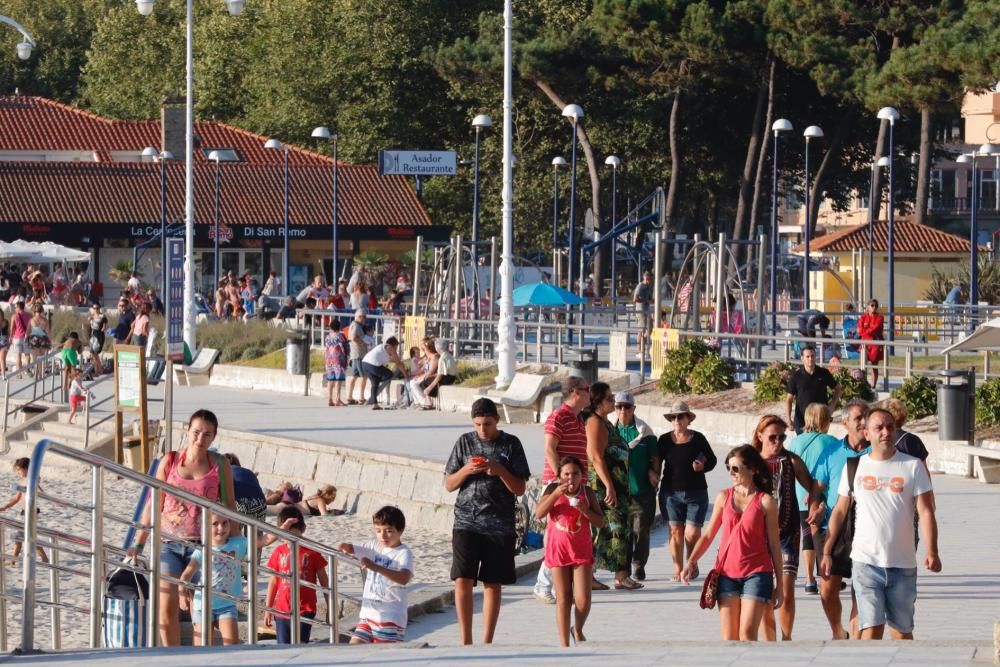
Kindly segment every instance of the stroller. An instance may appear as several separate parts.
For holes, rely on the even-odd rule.
[[[799,336],[810,338],[829,338],[829,333],[830,321],[828,317],[818,310],[810,309],[800,313],[797,317],[797,332]],[[801,358],[802,349],[809,343],[804,343],[800,341],[795,341],[793,347],[796,358]],[[822,353],[818,362],[823,363]]]

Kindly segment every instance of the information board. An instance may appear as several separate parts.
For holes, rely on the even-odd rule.
[[[141,402],[143,373],[139,350],[122,349],[120,345],[115,351],[116,400],[118,407],[129,408],[138,408]]]
[[[171,238],[167,240],[168,274],[168,283],[166,299],[167,320],[167,360],[184,362],[183,320],[184,312],[183,294],[184,280],[184,240]]]

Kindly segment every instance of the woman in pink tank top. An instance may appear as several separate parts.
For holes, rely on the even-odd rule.
[[[157,478],[186,491],[214,502],[222,502],[235,511],[233,480],[229,462],[219,454],[209,451],[218,430],[218,419],[210,410],[199,410],[192,415],[187,424],[185,449],[168,452],[161,460],[156,473]],[[176,578],[184,571],[201,539],[201,509],[164,492],[161,507],[161,524],[164,538],[161,546],[160,573]],[[180,646],[179,593],[178,585],[161,581],[159,592],[159,633],[162,646]],[[128,550],[129,556],[136,556],[148,538],[148,532],[137,530],[135,542]],[[141,524],[150,525],[150,508],[147,503]],[[232,522],[234,531],[239,529],[239,525]]]
[[[732,483],[731,487],[720,492],[715,499],[712,516],[704,533],[695,546],[680,577],[686,583],[697,576],[698,560],[708,549],[721,527],[722,537],[715,566],[719,574],[717,598],[720,610],[721,635],[723,640],[755,641],[766,608],[778,609],[783,602],[781,587],[775,585],[774,576],[782,571],[782,558],[779,537],[777,504],[772,494],[772,478],[768,467],[758,451],[748,444],[732,449],[724,462]]]
[[[545,565],[550,568],[555,592],[557,629],[562,646],[569,646],[571,631],[574,642],[586,640],[582,629],[590,612],[594,554],[591,527],[603,527],[604,519],[595,492],[584,483],[582,462],[571,456],[564,456],[559,462],[558,477],[547,486],[535,509],[538,519],[548,517],[545,541]],[[570,627],[570,606],[575,606],[574,626]]]

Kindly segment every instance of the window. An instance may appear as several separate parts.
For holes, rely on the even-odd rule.
[[[202,151],[207,160],[213,151],[218,151],[220,162],[240,162],[242,161],[237,151],[232,148],[203,148]]]

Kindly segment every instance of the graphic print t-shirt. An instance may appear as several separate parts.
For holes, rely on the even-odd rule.
[[[379,573],[372,571],[367,571],[366,576],[360,617],[380,623],[391,623],[406,628],[408,618],[407,614],[408,602],[406,586],[396,583]],[[360,559],[367,558],[379,566],[394,570],[407,570],[414,573],[414,561],[413,554],[407,546],[402,544],[397,547],[386,547],[376,541],[369,541],[359,545],[353,545],[355,556]]]
[[[931,480],[923,463],[917,458],[898,452],[888,461],[878,461],[867,455],[860,457],[854,484],[856,507],[856,527],[851,555],[852,559],[879,567],[916,568],[914,524],[915,497],[932,490]],[[838,493],[843,496],[849,495],[849,481],[846,474],[841,474]]]
[[[299,572],[300,581],[316,583],[317,577],[317,572],[328,565],[326,559],[319,553],[305,547],[299,547],[299,559],[300,563]],[[267,567],[288,576],[291,572],[291,551],[288,543],[283,543],[273,551],[268,561]],[[287,613],[291,612],[291,590],[290,579],[279,578],[274,604],[275,609]],[[300,586],[299,596],[300,602],[300,613],[317,612],[317,595],[315,589],[305,586]]]
[[[242,590],[241,563],[247,556],[247,539],[242,536],[232,536],[223,546],[212,546],[211,582],[213,595],[211,601],[212,610],[218,610],[237,604],[230,600],[214,594],[220,591],[234,597],[240,597]],[[191,558],[202,565],[202,550],[196,548]],[[200,603],[202,595],[200,590],[196,590],[195,599]]]

